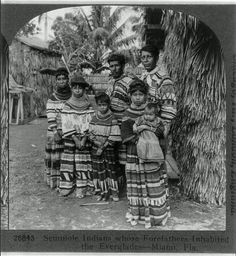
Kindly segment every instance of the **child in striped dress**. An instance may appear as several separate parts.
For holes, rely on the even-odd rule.
[[[105,93],[101,93],[95,97],[96,102],[97,106],[97,111],[95,115],[90,122],[90,126],[89,130],[90,134],[89,137],[92,143],[92,153],[91,151],[93,174],[93,179],[95,187],[95,191],[98,195],[98,200],[108,200],[109,196],[112,196],[113,201],[119,201],[118,192],[118,186],[116,170],[116,163],[114,147],[115,142],[121,141],[120,133],[120,129],[117,121],[110,109],[110,100],[109,96]]]
[[[60,196],[68,196],[75,189],[75,193],[76,197],[81,198],[85,197],[87,195],[92,195],[94,187],[92,179],[92,175],[91,156],[90,152],[91,144],[87,139],[88,138],[89,124],[94,114],[94,112],[84,90],[89,86],[82,76],[75,74],[71,80],[72,97],[66,102],[61,112],[61,127],[63,136],[64,150],[61,161],[60,182]]]
[[[61,156],[64,147],[62,141],[60,130],[58,128],[58,116],[63,106],[65,101],[71,97],[71,90],[69,85],[68,72],[65,67],[60,67],[53,73],[56,77],[56,86],[53,93],[49,98],[47,102],[46,109],[47,117],[48,121],[47,140],[45,150],[45,179],[47,184],[52,188],[58,188],[60,179],[60,172]]]

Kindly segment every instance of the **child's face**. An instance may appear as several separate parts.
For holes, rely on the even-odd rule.
[[[138,106],[142,105],[145,101],[145,94],[140,91],[137,91],[133,92],[131,96],[131,100],[134,105]]]
[[[107,103],[98,101],[97,106],[98,111],[102,114],[108,113],[107,112],[109,108],[109,105]]]
[[[155,117],[156,117],[155,113],[155,109],[154,108],[148,109],[150,108],[145,108],[144,116],[145,120],[150,121],[154,121]]]
[[[81,97],[81,95],[82,97],[85,91],[85,88],[82,86],[78,84],[74,84],[76,85],[73,85],[71,89],[72,91],[73,96],[75,96],[77,98]]]
[[[56,83],[58,88],[65,88],[66,87],[68,83],[68,79],[65,75],[61,74],[62,75],[58,75],[56,78]]]

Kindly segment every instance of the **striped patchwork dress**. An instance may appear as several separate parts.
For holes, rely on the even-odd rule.
[[[63,108],[61,111],[61,127],[63,135],[64,151],[61,158],[60,183],[60,195],[66,196],[72,192],[75,187],[77,196],[84,196],[94,188],[92,177],[91,155],[90,152],[91,148],[91,144],[87,139],[84,149],[80,150],[76,147],[74,140],[72,138],[73,135],[79,136],[81,138],[88,135],[89,128],[89,124],[94,114],[94,110],[91,107],[90,103],[84,99],[79,99],[80,103],[80,106],[72,104],[70,100],[65,103]]]
[[[144,224],[146,228],[157,225],[164,225],[170,215],[170,209],[168,201],[168,195],[167,176],[163,166],[163,161],[159,162],[150,162],[140,161],[137,155],[137,147],[135,142],[130,140],[135,137],[135,133],[133,131],[133,127],[135,120],[143,114],[145,106],[140,107],[138,108],[131,104],[130,108],[127,109],[121,127],[121,136],[123,141],[127,146],[126,178],[127,180],[127,193],[129,208],[126,217],[128,222],[132,222]]]
[[[70,98],[71,94],[69,87],[64,93],[54,92],[52,96],[48,99],[46,107],[47,119],[48,119],[47,140],[45,150],[45,179],[47,184],[52,188],[58,188],[60,179],[60,164],[61,156],[64,147],[62,142],[57,143],[54,139],[54,135],[53,130],[58,128],[58,116],[64,104],[64,102]]]
[[[93,176],[93,180],[95,187],[95,191],[102,196],[111,192],[117,192],[118,194],[117,169],[114,148],[115,142],[121,141],[120,130],[118,122],[111,111],[103,115],[97,112],[95,116],[91,120],[89,129],[90,133],[89,137],[92,143],[94,140],[99,141],[103,145],[105,145],[105,149],[101,155],[96,155],[97,148],[93,143],[92,152],[92,160]]]

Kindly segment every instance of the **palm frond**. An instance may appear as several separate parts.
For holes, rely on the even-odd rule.
[[[108,38],[109,34],[109,32],[105,29],[103,27],[99,27],[97,28],[93,31],[92,36],[95,41],[98,40],[100,40]]]
[[[113,44],[114,48],[116,48],[124,46],[128,46],[136,41],[137,37],[137,34],[133,34],[133,35],[126,37],[118,41],[117,41]]]
[[[132,17],[129,17],[114,31],[110,34],[109,38],[110,40],[114,40],[114,39],[119,37],[122,36],[124,30],[128,25],[129,24],[137,22],[138,18],[134,16],[130,16]]]
[[[127,7],[123,6],[121,7],[117,7],[109,18],[105,21],[104,26],[105,28],[111,32],[115,29],[116,29],[116,25],[120,18],[121,13],[125,10],[127,10]]]
[[[92,24],[93,28],[100,27],[102,27],[103,26],[102,21],[102,9],[103,7],[99,5],[96,5],[92,6],[91,14],[89,15],[89,19]]]
[[[80,8],[80,11],[90,31],[92,31],[93,30],[89,20],[87,16],[83,10],[84,9]]]

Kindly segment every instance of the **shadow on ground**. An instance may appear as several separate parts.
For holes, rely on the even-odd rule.
[[[88,197],[83,199],[79,199],[72,196],[65,198],[59,197],[56,191],[50,190],[43,181],[44,163],[44,148],[46,137],[47,122],[45,118],[35,120],[29,124],[16,126],[10,126],[9,147],[10,164],[9,171],[10,184],[9,201],[9,229],[19,229],[68,230],[135,230],[144,229],[144,227],[139,225],[132,227],[125,221],[125,215],[127,208],[127,201],[124,193],[119,203],[110,201],[108,205],[90,206],[81,206],[82,203],[96,202],[93,197]],[[186,198],[180,194],[176,183],[172,182],[170,185],[171,199],[171,208],[172,216],[164,227],[154,227],[150,229],[167,230],[225,230],[225,207],[219,207],[199,204]],[[3,228],[7,228],[7,223],[4,223]],[[7,215],[2,220],[7,221]],[[3,215],[8,212],[3,210]]]

